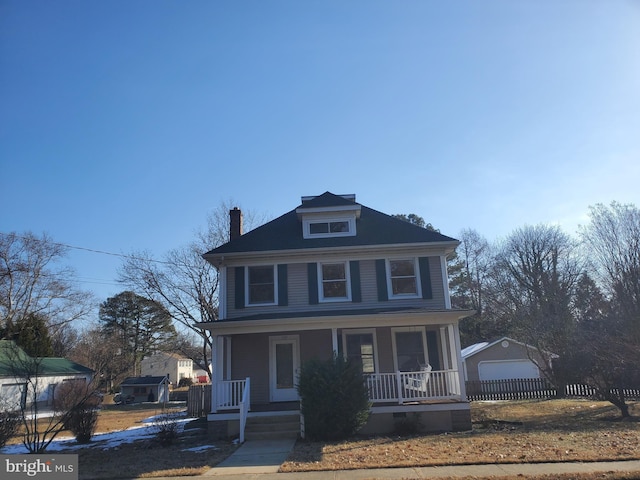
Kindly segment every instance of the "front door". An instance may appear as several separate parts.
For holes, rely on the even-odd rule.
[[[299,355],[299,338],[296,334],[295,335],[283,336],[270,337],[270,400],[274,402],[294,401],[299,399],[296,386],[300,360]]]

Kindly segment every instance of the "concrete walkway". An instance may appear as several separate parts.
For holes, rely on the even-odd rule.
[[[296,439],[287,439],[283,440],[257,440],[247,441],[242,445],[230,456],[218,465],[207,472],[204,476],[210,476],[223,477],[228,475],[249,474],[274,474],[278,472],[280,465],[284,462],[295,445]]]
[[[201,477],[207,477],[213,480],[298,480],[331,480],[416,479],[451,477],[496,478],[521,475],[525,477],[545,474],[550,475],[566,473],[600,473],[616,471],[627,472],[638,472],[640,478],[640,460],[608,462],[579,462],[555,463],[471,465],[353,470],[306,472],[278,473],[279,468],[293,448],[295,439],[275,441],[247,441],[227,459]]]

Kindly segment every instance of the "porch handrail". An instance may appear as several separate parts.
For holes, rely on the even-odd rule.
[[[229,410],[238,409],[244,393],[246,383],[246,379],[241,380],[226,380],[218,382],[216,389],[217,410]]]
[[[400,404],[407,402],[436,399],[460,399],[459,371],[451,369],[450,370],[407,372],[378,373],[367,375],[367,385],[369,389],[369,395],[371,403],[396,402]]]
[[[245,384],[240,405],[240,429],[239,433],[240,439],[240,443],[244,443],[245,439],[245,429],[247,420],[248,412],[250,408],[250,377],[245,378]]]

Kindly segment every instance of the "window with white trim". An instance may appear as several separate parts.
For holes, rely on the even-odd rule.
[[[348,262],[337,262],[333,263],[319,263],[318,274],[319,300],[324,302],[339,301],[351,301],[350,277],[349,266]]]
[[[377,372],[376,341],[375,330],[353,330],[343,332],[343,350],[346,358],[360,367],[363,373],[368,374]]]
[[[387,286],[389,294],[389,298],[402,298],[421,297],[418,262],[416,258],[405,258],[403,259],[387,259]]]
[[[304,238],[324,238],[329,237],[352,236],[356,235],[356,226],[354,217],[337,217],[335,218],[307,218],[303,220],[303,234]]]
[[[271,305],[277,303],[276,294],[277,290],[276,285],[275,265],[263,265],[261,266],[252,266],[246,267],[247,271],[246,276],[246,293],[247,305]]]
[[[413,327],[408,329],[392,329],[393,341],[394,357],[396,368],[402,372],[418,371],[428,363],[428,356],[426,344],[426,334],[424,328],[417,328]]]

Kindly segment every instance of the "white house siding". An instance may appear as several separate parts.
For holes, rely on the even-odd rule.
[[[193,367],[193,361],[189,359],[173,354],[165,353],[159,353],[146,358],[141,361],[141,376],[167,376],[170,382],[177,385],[182,378],[194,378]]]
[[[250,315],[256,315],[283,312],[290,313],[308,312],[312,308],[314,312],[336,310],[357,310],[371,308],[421,307],[429,309],[438,310],[445,308],[444,289],[442,274],[439,257],[429,257],[429,270],[433,295],[431,299],[417,298],[378,300],[377,283],[375,265],[375,259],[365,259],[359,260],[360,266],[361,302],[346,301],[342,302],[322,302],[313,305],[309,305],[307,263],[287,263],[288,306],[269,305],[265,306],[252,306],[239,309],[235,309],[235,268],[227,268],[228,291],[227,312],[227,318],[235,318]],[[341,261],[349,258],[340,257]],[[334,258],[327,258],[331,262]]]
[[[64,375],[52,376],[42,375],[37,378],[36,400],[39,404],[52,405],[55,398],[57,388],[65,382],[72,381],[81,381],[87,383],[91,382],[91,375]],[[26,399],[27,403],[33,399],[33,387],[31,384],[26,388],[26,380],[13,378],[4,378],[0,380],[0,411],[7,409],[12,409],[19,405],[25,389],[27,389]]]

